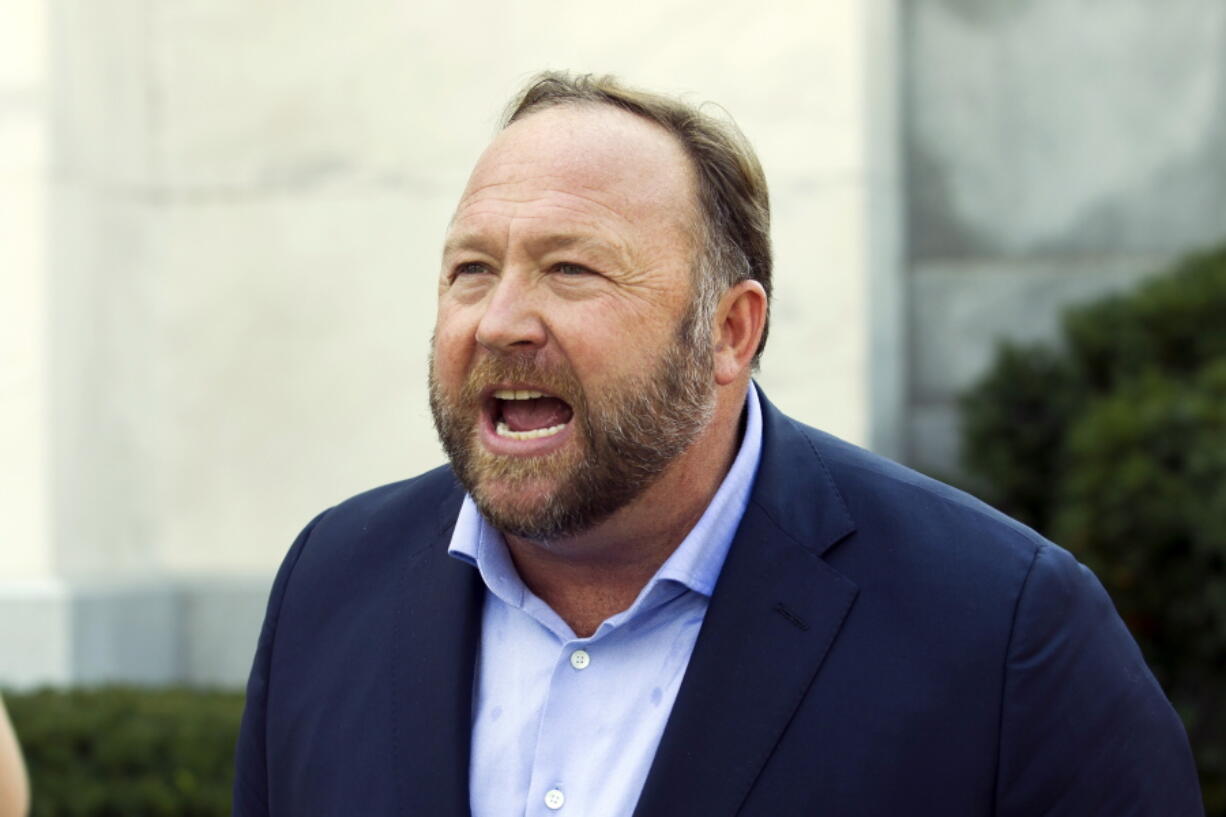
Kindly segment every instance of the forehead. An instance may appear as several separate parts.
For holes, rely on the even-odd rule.
[[[514,220],[518,228],[546,232],[556,227],[628,230],[692,229],[696,213],[696,186],[691,162],[676,138],[661,127],[632,114],[606,106],[586,105],[563,105],[532,113],[501,131],[478,161],[458,206],[451,233],[467,233],[487,222]]]

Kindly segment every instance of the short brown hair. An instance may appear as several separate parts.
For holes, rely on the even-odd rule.
[[[501,123],[503,128],[536,111],[565,104],[605,104],[647,119],[672,133],[692,160],[698,181],[699,208],[703,218],[704,248],[696,276],[696,294],[707,325],[722,292],[744,280],[758,280],[770,300],[772,261],[769,227],[769,196],[764,174],[752,147],[732,121],[718,119],[689,104],[664,95],[628,88],[611,76],[573,75],[561,72],[543,72],[532,79],[521,94],[510,104]],[[769,325],[769,314],[753,361],[756,366],[766,342]]]

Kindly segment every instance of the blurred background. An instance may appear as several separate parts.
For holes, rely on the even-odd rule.
[[[819,3],[669,0],[613,7],[542,2],[139,0],[0,0],[0,677],[20,732],[50,735],[68,719],[68,697],[22,691],[113,684],[239,689],[246,676],[272,575],[298,529],[319,510],[357,492],[442,463],[425,399],[425,366],[442,232],[472,164],[494,131],[500,109],[530,75],[544,68],[616,73],[628,82],[726,108],[758,150],[772,189],[777,280],[772,334],[759,379],[770,398],[791,415],[977,492],[1072,546],[1103,575],[1168,690],[1194,675],[1178,705],[1193,732],[1219,722],[1226,633],[1226,392],[1189,384],[1225,357],[1223,262],[1203,253],[1226,239],[1226,4],[1212,0],[832,0]],[[1189,484],[1163,528],[1119,514],[1176,477]],[[1162,565],[1174,565],[1195,602],[1167,627]],[[1145,422],[1100,416],[1102,400],[1154,406]],[[136,710],[135,695],[78,735],[109,731]],[[1201,759],[1226,780],[1226,748],[1199,737]],[[166,786],[199,791],[198,761],[184,761]],[[1132,494],[1110,494],[1126,457],[1140,458]],[[1056,490],[1087,445],[1098,470]],[[1197,635],[1196,653],[1166,654],[1169,631]],[[1097,412],[1086,431],[1071,434],[1082,414]],[[1097,428],[1121,429],[1094,449]]]

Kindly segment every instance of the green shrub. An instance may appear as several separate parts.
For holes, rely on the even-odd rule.
[[[996,362],[977,390],[968,393],[963,400],[964,467],[983,484],[978,489],[1006,513],[1040,530],[1048,527],[1058,466],[1054,452],[1059,448],[1063,431],[1081,399],[1079,384],[1068,361],[1054,351],[1041,347],[1023,347],[1007,344],[999,349]]]
[[[1172,270],[1132,291],[1071,310],[1065,317],[1060,347],[1003,345],[987,375],[963,397],[964,465],[980,495],[1071,549],[1099,575],[1188,728],[1200,770],[1208,814],[1226,817],[1226,250],[1189,257]]]
[[[32,817],[222,817],[230,813],[234,749],[243,703],[242,693],[179,689],[115,688],[28,692],[3,695],[26,756],[32,787]]]

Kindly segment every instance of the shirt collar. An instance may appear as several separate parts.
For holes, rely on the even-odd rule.
[[[706,596],[711,595],[739,523],[748,503],[761,452],[762,430],[761,411],[756,386],[751,382],[747,391],[745,429],[736,458],[700,519],[640,594],[640,602],[660,581],[671,580]],[[528,592],[516,572],[502,536],[480,513],[471,496],[465,495],[448,549],[449,555],[476,566],[489,591],[512,606],[522,607]]]

